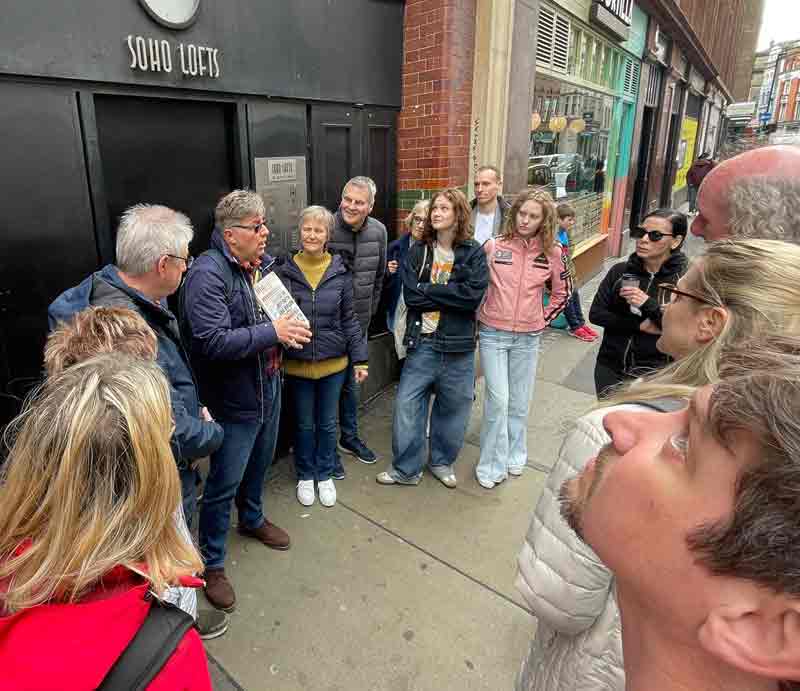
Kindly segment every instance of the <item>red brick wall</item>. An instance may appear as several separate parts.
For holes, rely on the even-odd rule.
[[[404,23],[403,103],[398,122],[398,214],[403,218],[415,198],[445,187],[466,185],[468,178],[476,0],[406,0]]]

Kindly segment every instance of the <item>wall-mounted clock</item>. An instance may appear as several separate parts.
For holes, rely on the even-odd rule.
[[[195,20],[199,11],[200,0],[138,0],[150,16],[159,23],[171,29],[184,29],[190,26]]]

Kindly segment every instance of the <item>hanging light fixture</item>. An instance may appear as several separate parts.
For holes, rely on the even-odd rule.
[[[555,116],[550,119],[549,128],[552,132],[556,133],[560,133],[565,129],[567,125],[567,121],[565,117],[561,116]]]
[[[569,126],[570,131],[576,134],[583,132],[586,128],[586,121],[582,118],[578,118],[571,121]]]

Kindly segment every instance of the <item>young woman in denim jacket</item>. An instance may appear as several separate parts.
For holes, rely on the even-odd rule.
[[[424,431],[431,392],[436,392],[431,413],[429,470],[449,489],[457,486],[453,465],[462,446],[473,401],[474,379],[475,317],[489,280],[484,252],[472,237],[469,206],[462,192],[452,188],[435,194],[431,200],[422,240],[411,247],[407,259],[400,267],[404,298],[408,309],[405,342],[408,352],[396,396],[393,426],[393,461],[391,470],[379,474],[376,479],[381,484],[417,485],[429,454]]]
[[[527,419],[534,386],[541,331],[563,310],[570,293],[569,277],[559,244],[555,240],[556,212],[552,197],[542,189],[519,195],[508,214],[503,234],[486,242],[483,247],[488,261],[490,279],[486,298],[479,312],[480,330],[480,358],[486,385],[486,395],[481,432],[481,456],[475,472],[480,486],[490,489],[510,476],[520,476],[527,461]],[[543,307],[543,292],[547,281],[551,283],[551,298],[547,308]]]

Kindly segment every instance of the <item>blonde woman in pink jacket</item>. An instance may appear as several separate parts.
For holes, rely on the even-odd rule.
[[[526,423],[534,387],[541,331],[563,310],[571,290],[560,247],[555,239],[557,221],[554,201],[546,191],[536,189],[519,195],[506,217],[503,234],[486,242],[483,246],[489,267],[490,279],[485,301],[479,311],[480,359],[485,378],[486,392],[481,433],[481,453],[475,476],[482,487],[490,489],[508,477],[521,475],[527,461]],[[551,283],[551,297],[547,309],[543,305],[543,295],[547,281]]]

